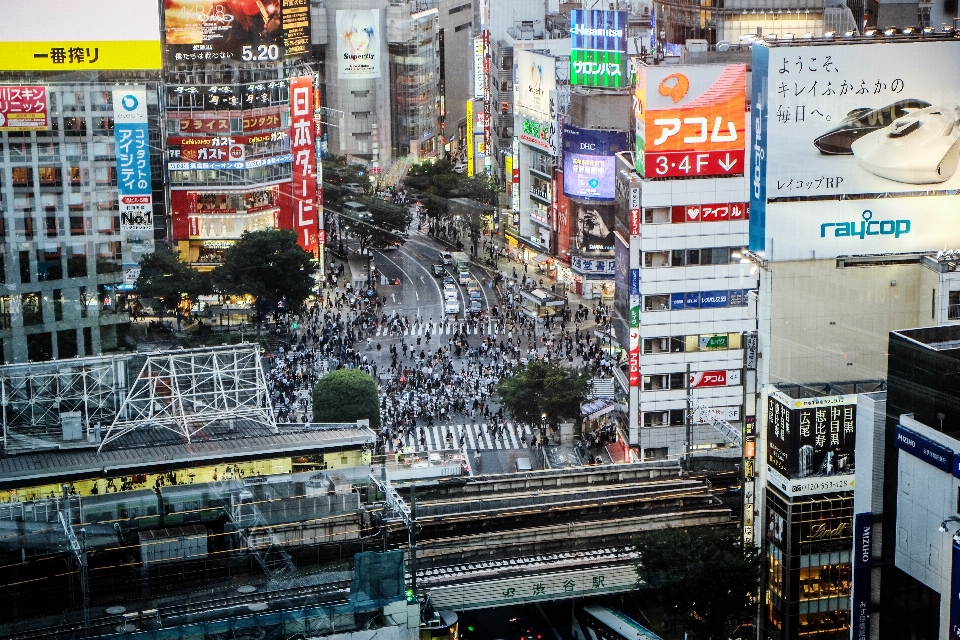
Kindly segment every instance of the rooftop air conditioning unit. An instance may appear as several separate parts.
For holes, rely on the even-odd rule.
[[[686,50],[691,53],[698,53],[707,52],[709,48],[709,44],[707,40],[703,39],[687,39],[685,46]]]

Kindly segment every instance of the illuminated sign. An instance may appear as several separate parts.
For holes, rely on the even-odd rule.
[[[564,167],[565,179],[564,184],[565,194],[572,197],[589,198],[599,200],[613,200],[615,195],[615,158],[608,156],[597,156],[568,153],[564,155]]]
[[[0,85],[0,131],[44,131],[49,129],[49,110],[46,90],[45,86],[22,86]]]
[[[767,418],[768,464],[788,480],[804,478],[853,474],[857,395],[845,395],[795,399],[775,389],[767,391]]]
[[[556,126],[553,121],[547,122],[543,122],[529,118],[524,117],[522,121],[519,136],[520,141],[544,151],[554,156],[558,154],[558,135]]]
[[[730,221],[745,220],[749,218],[748,206],[744,203],[726,203],[718,204],[677,205],[672,207],[672,223]]]
[[[294,226],[300,246],[308,252],[315,253],[318,248],[317,232],[318,226],[317,202],[316,159],[314,147],[313,110],[313,78],[309,76],[301,76],[290,80],[291,136],[291,150],[293,157],[293,174]]]
[[[164,7],[166,52],[169,63],[230,61],[247,63],[274,62],[284,57],[284,25],[281,0],[232,0],[228,2],[221,0],[165,0]]]
[[[160,20],[156,2],[148,0],[98,0],[95,4],[65,0],[31,0],[27,8],[21,0],[0,0],[0,48],[0,71],[83,71],[161,69]]]
[[[310,25],[309,4],[308,0],[283,0],[282,13],[283,39],[285,54],[288,58],[308,54],[310,50]]]
[[[741,370],[716,370],[714,371],[708,371],[691,373],[689,381],[690,388],[720,387],[725,386],[736,386],[741,384]]]
[[[516,71],[517,75],[516,88],[517,95],[515,104],[521,113],[528,112],[532,115],[542,118],[552,118],[554,109],[552,109],[550,94],[556,90],[556,59],[550,56],[521,49],[516,56]]]
[[[635,157],[638,171],[649,177],[691,177],[737,175],[744,173],[746,77],[746,65],[701,65],[679,67],[641,67],[637,75],[638,83],[634,98],[636,137]]]
[[[586,10],[579,9],[571,11],[571,26],[570,85],[586,86],[621,87],[626,86],[626,39],[627,13],[618,11]]]
[[[614,274],[616,269],[616,261],[613,259],[596,259],[588,257],[574,256],[571,259],[571,268],[575,271],[585,275],[601,275],[606,276]]]
[[[484,46],[482,36],[475,36],[474,41],[474,99],[482,99],[484,96],[484,89],[486,81],[486,77],[484,71]]]

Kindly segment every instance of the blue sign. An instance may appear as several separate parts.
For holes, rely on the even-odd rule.
[[[640,269],[630,269],[630,282],[629,295],[640,295]]]
[[[572,50],[590,50],[626,53],[627,49],[627,33],[628,13],[623,11],[612,11],[575,9],[570,12],[571,21],[570,25],[571,45]]]
[[[767,165],[766,158],[767,136],[767,121],[769,106],[766,102],[768,90],[769,47],[752,47],[752,104],[751,108],[752,126],[752,137],[747,146],[747,152],[750,158],[750,170],[748,175],[750,192],[750,235],[749,250],[760,252],[765,251],[766,231],[765,225],[766,203],[766,181]]]
[[[898,448],[945,472],[951,473],[954,466],[954,455],[952,450],[910,430],[901,425],[897,425],[895,431],[895,441]]]
[[[861,513],[855,515],[854,532],[853,593],[852,618],[853,638],[860,639],[865,639],[869,637],[869,610],[872,578],[871,573],[871,564],[873,532],[873,513]]]
[[[684,304],[685,294],[681,293],[675,293],[671,295],[671,304],[670,306],[671,310],[680,310],[684,309]]]
[[[729,306],[729,291],[707,291],[699,293],[699,308],[720,308]]]

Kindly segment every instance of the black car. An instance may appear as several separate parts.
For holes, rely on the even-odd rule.
[[[444,265],[440,264],[435,264],[431,266],[434,277],[443,277],[446,273]]]

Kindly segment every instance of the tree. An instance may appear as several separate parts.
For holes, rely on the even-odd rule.
[[[235,244],[225,251],[222,265],[214,269],[213,280],[215,285],[222,293],[236,295],[248,294],[256,298],[258,319],[262,319],[268,313],[277,311],[298,312],[316,287],[313,277],[318,267],[312,260],[312,256],[298,245],[295,231],[266,229],[252,232],[245,232]]]
[[[472,176],[462,176],[459,183],[456,188],[454,197],[466,197],[483,203],[490,206],[497,207],[499,200],[499,191],[495,181],[491,176],[483,175],[476,175]]]
[[[564,366],[553,360],[546,361],[534,360],[520,367],[512,376],[501,379],[496,391],[500,403],[510,412],[514,420],[531,424],[539,422],[544,414],[551,424],[558,424],[562,418],[579,420],[582,402],[586,399],[588,375]]]
[[[454,193],[462,180],[462,176],[453,170],[454,166],[450,161],[444,159],[433,163],[426,161],[411,167],[404,177],[404,185],[408,188],[413,190],[432,194],[444,198],[454,197]]]
[[[397,242],[401,244],[407,240],[407,230],[412,219],[412,215],[407,208],[375,198],[360,196],[354,200],[365,205],[371,214],[370,220],[359,220],[351,219],[348,223],[360,242],[360,248],[364,251],[368,246],[381,247]]]
[[[135,284],[137,291],[142,298],[156,298],[161,304],[161,317],[164,312],[174,313],[184,298],[195,299],[209,290],[209,282],[188,265],[180,260],[179,253],[168,248],[162,248],[143,256],[140,265],[140,272]]]
[[[731,529],[705,528],[660,529],[645,535],[635,542],[639,557],[636,566],[639,591],[681,620],[701,638],[725,638],[726,623],[753,612],[752,595],[758,587],[760,576],[760,552],[755,547],[744,545],[738,531]]]
[[[320,423],[346,423],[369,418],[371,428],[377,430],[380,426],[380,412],[377,383],[369,375],[359,369],[340,369],[325,375],[316,385],[313,390],[313,421]]]

